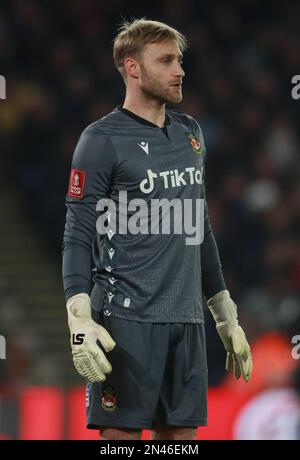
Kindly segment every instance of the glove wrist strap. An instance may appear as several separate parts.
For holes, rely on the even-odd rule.
[[[80,293],[73,296],[69,299],[68,299],[66,307],[67,307],[68,313],[70,315],[75,318],[91,318],[91,314],[90,297],[85,293]]]
[[[237,312],[237,307],[231,298],[228,290],[223,290],[218,293],[214,296],[208,300],[207,304],[216,322],[217,323],[228,322],[235,326],[238,325]]]

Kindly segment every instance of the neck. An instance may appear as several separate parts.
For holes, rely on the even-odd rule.
[[[128,110],[158,126],[161,127],[165,126],[165,103],[161,103],[156,100],[146,100],[142,96],[133,98],[127,93],[122,107]]]

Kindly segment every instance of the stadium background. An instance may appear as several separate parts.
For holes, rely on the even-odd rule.
[[[2,439],[62,439],[97,438],[97,433],[84,429],[84,383],[73,368],[69,345],[69,334],[61,278],[61,245],[65,214],[64,199],[67,187],[71,157],[79,135],[86,126],[110,111],[124,99],[124,88],[121,78],[113,66],[111,43],[120,18],[143,17],[164,21],[178,28],[191,42],[184,59],[183,101],[178,108],[194,116],[202,126],[208,153],[206,177],[210,214],[222,261],[226,282],[239,308],[240,320],[252,345],[255,369],[250,383],[236,382],[224,372],[225,355],[211,316],[205,311],[209,370],[209,427],[198,430],[198,439],[275,438],[300,438],[299,379],[299,359],[292,359],[292,337],[300,334],[300,211],[299,113],[300,102],[291,97],[291,77],[300,73],[299,30],[300,4],[296,1],[284,2],[224,1],[163,0],[144,4],[136,1],[72,1],[2,0],[0,10],[0,74],[6,77],[6,100],[0,100],[0,141],[1,157],[0,180],[0,334],[6,338],[6,359],[0,359],[0,435]]]

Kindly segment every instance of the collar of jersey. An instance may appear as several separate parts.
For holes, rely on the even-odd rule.
[[[165,124],[162,128],[147,120],[128,110],[122,107],[122,104],[121,104],[117,106],[118,109],[128,116],[132,118],[138,122],[145,125],[161,129],[165,128],[166,126],[170,124],[170,119],[167,113],[166,114]]]

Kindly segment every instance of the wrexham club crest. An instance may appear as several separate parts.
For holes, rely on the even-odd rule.
[[[188,134],[190,135],[188,136],[190,140],[191,145],[194,151],[198,154],[202,154],[204,149],[203,150],[203,146],[199,143],[201,142],[192,134]]]
[[[103,389],[101,397],[101,404],[104,410],[109,411],[113,411],[117,409],[117,399],[115,393],[115,391],[111,388],[106,388],[108,389]]]

